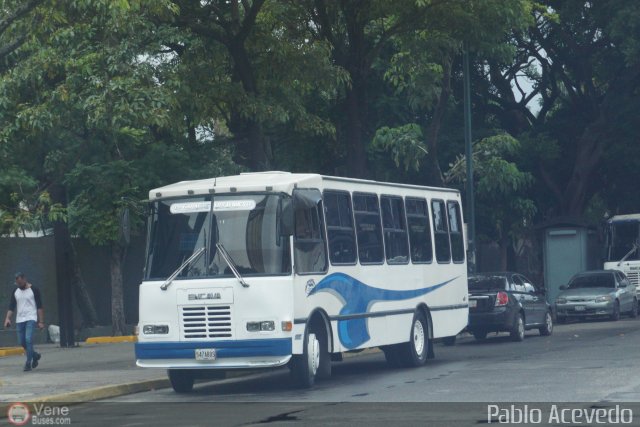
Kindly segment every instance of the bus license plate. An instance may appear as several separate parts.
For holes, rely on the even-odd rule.
[[[469,308],[476,308],[477,306],[477,300],[469,300]]]
[[[196,349],[195,352],[195,359],[201,361],[212,361],[216,360],[217,355],[215,349]]]
[[[575,311],[585,311],[586,307],[584,306],[575,306]]]

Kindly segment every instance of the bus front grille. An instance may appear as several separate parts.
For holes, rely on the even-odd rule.
[[[636,271],[632,272],[630,272],[626,273],[627,276],[630,282],[635,285],[638,286],[640,285],[640,272]]]
[[[183,338],[187,340],[196,339],[203,339],[214,338],[223,339],[232,337],[232,319],[231,306],[190,306],[181,308],[182,332]]]

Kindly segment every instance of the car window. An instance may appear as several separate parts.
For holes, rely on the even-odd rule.
[[[469,276],[468,281],[468,288],[471,290],[479,290],[488,291],[501,290],[505,290],[505,276],[495,276],[490,274],[488,275],[477,275]]]
[[[568,285],[568,289],[587,288],[615,288],[615,284],[614,275],[608,272],[606,273],[593,273],[577,275],[573,277]]]
[[[512,278],[513,290],[516,292],[526,292],[524,283],[521,278],[517,275],[513,275]]]
[[[520,275],[517,276],[522,280],[523,284],[524,282],[524,287],[526,292],[534,292],[534,293],[538,291],[531,281],[524,276]]]

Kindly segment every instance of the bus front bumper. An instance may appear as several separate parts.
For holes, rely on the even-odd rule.
[[[199,342],[139,342],[135,344],[136,363],[139,367],[186,369],[225,369],[264,368],[282,366],[290,360],[292,352],[292,343],[290,337],[281,339],[264,339],[231,341]],[[195,349],[216,349],[216,360],[195,360]]]

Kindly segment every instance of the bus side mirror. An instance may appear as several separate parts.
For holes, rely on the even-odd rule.
[[[294,231],[294,218],[293,203],[291,198],[281,198],[281,207],[280,230],[280,236],[288,236],[293,235]]]

